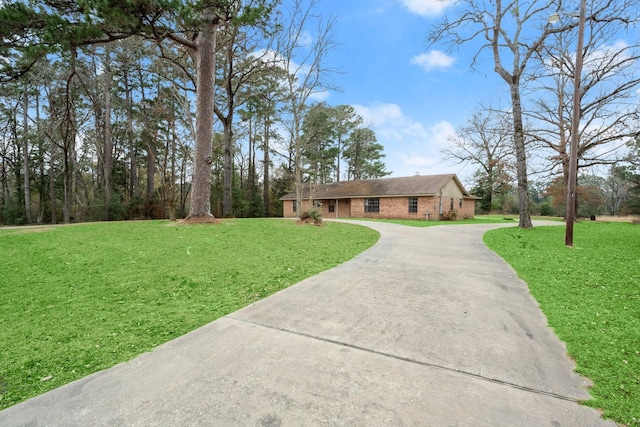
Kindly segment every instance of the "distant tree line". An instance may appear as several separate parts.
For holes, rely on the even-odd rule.
[[[442,151],[443,160],[456,163],[470,162],[478,167],[475,173],[469,178],[468,187],[471,193],[480,197],[476,204],[476,213],[481,214],[493,213],[518,214],[519,210],[517,189],[514,174],[514,157],[510,139],[509,113],[497,111],[483,106],[480,111],[473,115],[466,124],[458,129],[455,136],[450,139],[448,148]],[[576,210],[578,217],[590,217],[594,215],[640,215],[640,138],[636,137],[625,144],[622,150],[617,141],[615,147],[620,151],[614,156],[602,156],[599,167],[583,167],[579,168]],[[546,158],[538,159],[543,170],[538,173],[540,179],[530,180],[529,195],[531,215],[566,216],[566,178],[556,167],[557,157]],[[544,151],[539,148],[530,148],[530,154],[544,155]]]

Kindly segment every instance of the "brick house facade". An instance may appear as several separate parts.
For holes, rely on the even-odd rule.
[[[305,188],[302,200],[302,212],[314,205],[321,209],[322,218],[370,218],[438,220],[443,213],[454,212],[459,219],[474,217],[475,202],[478,198],[469,194],[464,188],[455,174],[436,175],[351,181],[346,181],[317,186],[313,189]],[[290,193],[281,198],[283,202],[283,216],[291,218],[298,216],[299,211],[296,205],[296,193]]]

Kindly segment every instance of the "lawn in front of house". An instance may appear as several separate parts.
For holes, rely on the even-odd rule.
[[[564,245],[564,227],[537,227],[533,229],[503,228],[490,231],[484,237],[485,243],[508,262],[528,285],[532,294],[537,300],[549,323],[560,339],[566,343],[569,354],[576,362],[578,373],[592,380],[594,386],[590,391],[593,398],[585,404],[604,410],[604,416],[624,425],[640,426],[640,225],[625,223],[606,223],[585,221],[575,224],[573,249]]]
[[[159,345],[320,272],[340,264],[373,245],[380,235],[369,228],[340,223],[326,223],[320,227],[279,219],[222,220],[219,224],[185,225],[159,221],[79,224],[68,226],[0,230],[0,371],[0,409],[132,358]]]

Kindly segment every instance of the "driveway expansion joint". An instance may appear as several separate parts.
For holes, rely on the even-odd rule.
[[[233,317],[231,314],[223,317],[234,321],[268,329],[310,339],[372,354],[426,367],[440,370],[455,374],[474,378],[483,381],[531,393],[571,402],[576,403],[581,403],[581,400],[560,394],[533,388],[494,378],[489,377],[458,369],[445,366],[422,361],[407,357],[380,351],[337,340],[288,329],[246,319]]]

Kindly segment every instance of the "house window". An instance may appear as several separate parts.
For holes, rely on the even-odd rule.
[[[453,211],[454,207],[454,198],[451,198],[450,201],[450,209],[448,210]]]
[[[292,208],[294,213],[298,212],[297,211],[297,201],[294,200],[292,203],[293,208]]]
[[[365,213],[379,213],[379,198],[366,198],[364,204],[364,209]]]
[[[459,201],[459,207],[461,210],[463,205],[463,201],[462,197]]]
[[[329,203],[328,208],[329,213],[334,213],[335,211],[335,201],[332,200],[327,203]]]
[[[416,197],[409,197],[408,200],[408,213],[417,213],[418,211],[418,198]]]

